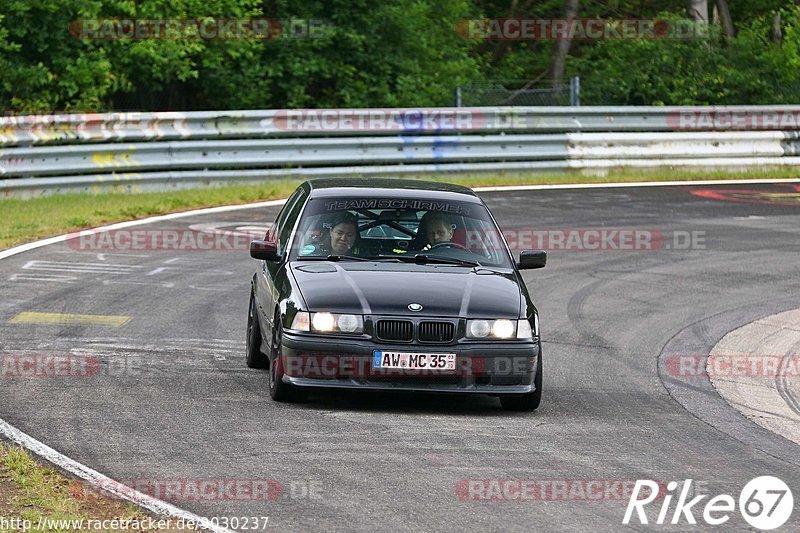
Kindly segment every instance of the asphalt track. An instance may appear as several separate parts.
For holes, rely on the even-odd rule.
[[[796,186],[780,185],[723,186],[494,192],[482,194],[504,230],[615,228],[650,230],[666,238],[657,250],[551,250],[547,268],[523,274],[540,312],[544,344],[545,387],[542,408],[531,415],[503,412],[495,398],[325,393],[302,405],[276,404],[269,399],[266,373],[244,367],[244,335],[250,277],[258,265],[245,251],[141,250],[111,254],[56,244],[0,260],[0,353],[10,362],[25,356],[59,355],[86,356],[99,360],[99,370],[82,377],[0,376],[0,417],[61,452],[121,482],[139,480],[275,480],[283,489],[277,499],[202,499],[185,493],[167,501],[204,517],[269,516],[269,527],[284,530],[425,530],[608,531],[620,529],[628,498],[617,495],[615,483],[645,478],[664,482],[692,479],[705,495],[738,494],[747,481],[761,475],[777,475],[795,491],[795,510],[784,531],[797,530],[800,519],[800,457],[798,446],[753,424],[719,399],[706,380],[672,375],[664,360],[675,354],[706,354],[726,333],[758,318],[797,307],[800,285],[800,207]],[[566,483],[570,491],[511,501],[469,499],[468,480],[520,480]],[[262,208],[150,224],[147,229],[171,229],[197,225],[227,229],[272,222],[279,208]],[[653,525],[661,503],[648,506],[649,525],[632,522],[631,530],[707,530],[699,509],[693,513],[701,524]],[[62,315],[130,316],[122,326],[73,324]],[[56,313],[55,324],[18,323],[20,312]],[[735,510],[724,530],[752,530]],[[690,250],[679,249],[687,231],[705,239]],[[593,481],[612,487],[602,493],[580,494]]]

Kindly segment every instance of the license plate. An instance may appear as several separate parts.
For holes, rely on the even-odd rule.
[[[447,370],[454,371],[456,367],[456,354],[426,353],[415,353],[382,351],[374,350],[372,369],[401,369],[424,370],[430,369],[434,370]]]

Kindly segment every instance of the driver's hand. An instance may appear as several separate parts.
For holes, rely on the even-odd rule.
[[[425,251],[431,249],[431,245],[429,244],[428,244],[421,248],[421,251]]]

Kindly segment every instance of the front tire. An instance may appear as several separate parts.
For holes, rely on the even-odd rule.
[[[246,363],[249,368],[267,368],[269,365],[269,359],[261,351],[261,346],[263,341],[256,309],[254,293],[251,289],[250,301],[247,324],[246,357]]]
[[[275,325],[273,328],[273,338],[270,353],[269,388],[270,395],[273,400],[280,402],[301,402],[307,399],[308,393],[304,390],[287,383],[283,382],[284,373],[281,342],[282,336],[282,328],[279,314],[275,318]]]
[[[527,412],[536,410],[540,406],[542,394],[542,384],[543,380],[542,373],[542,354],[540,345],[537,363],[536,375],[534,381],[535,391],[526,394],[512,395],[500,395],[500,401],[503,409],[511,411],[523,411]]]

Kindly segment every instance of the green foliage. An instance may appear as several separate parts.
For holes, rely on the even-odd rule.
[[[782,12],[783,39],[780,45],[773,42],[771,34],[772,14],[767,14],[740,25],[735,39],[726,39],[716,26],[711,26],[707,37],[688,39],[601,41],[570,63],[571,74],[582,76],[582,102],[588,105],[716,105],[796,103],[800,94],[800,40],[800,8],[790,8]]]
[[[465,0],[400,0],[390,4],[369,1],[331,0],[326,2],[280,2],[276,10],[280,19],[302,18],[323,20],[328,26],[327,38],[275,40],[267,44],[265,59],[267,77],[273,81],[273,107],[369,107],[392,106],[448,105],[453,102],[455,87],[479,75],[479,64],[469,53],[476,44],[458,37],[454,31],[459,18],[470,17],[470,4]]]
[[[456,87],[480,75],[479,61],[470,53],[476,44],[457,37],[454,29],[458,20],[472,15],[469,0],[402,0],[389,4],[364,1],[277,0],[267,10],[261,0],[69,0],[4,0],[0,22],[0,66],[5,74],[0,82],[0,109],[26,111],[136,109],[216,109],[288,107],[450,105]],[[136,39],[83,39],[79,19],[207,19],[264,18],[280,20],[283,26],[280,37],[268,40]],[[300,19],[320,21],[324,28],[322,38],[299,38],[287,22]]]
[[[554,41],[483,41],[466,39],[456,30],[460,20],[480,17],[557,18],[563,16],[565,0],[395,0],[391,2],[349,0],[1,0],[0,9],[0,109],[3,113],[77,111],[424,106],[451,105],[456,87],[487,80],[548,80],[554,47]],[[566,73],[581,76],[583,104],[741,104],[797,102],[800,92],[800,9],[790,0],[739,0],[729,3],[737,36],[731,40],[719,34],[719,26],[712,23],[710,35],[705,39],[572,42]],[[80,36],[81,20],[126,19],[277,19],[283,23],[281,36],[271,39],[231,40],[175,39],[91,39]],[[649,18],[667,8],[672,19],[686,19],[686,0],[613,0],[609,2],[580,2],[578,18]],[[319,21],[322,25],[320,38],[297,38],[291,20]],[[772,37],[773,15],[781,12],[782,42],[776,45]]]
[[[106,50],[98,43],[81,43],[69,33],[69,22],[97,11],[97,3],[90,0],[74,0],[64,5],[56,0],[4,0],[0,20],[0,67],[3,73],[0,83],[0,107],[6,111],[21,112],[35,112],[59,110],[97,109],[113,87],[115,78]]]

